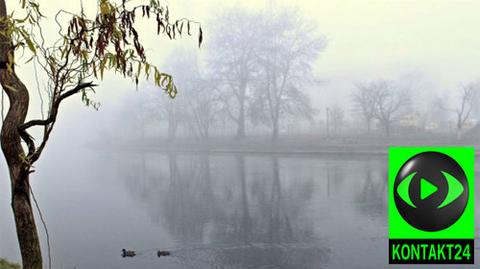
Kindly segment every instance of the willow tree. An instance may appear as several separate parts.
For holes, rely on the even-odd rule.
[[[139,80],[153,78],[154,83],[171,97],[175,97],[177,89],[171,76],[162,72],[153,64],[149,62],[142,42],[140,38],[141,31],[135,23],[138,18],[150,19],[157,29],[156,34],[166,36],[171,39],[195,31],[200,45],[202,41],[202,30],[198,23],[185,19],[170,21],[168,7],[163,6],[156,0],[150,0],[149,4],[135,5],[130,1],[98,0],[98,12],[90,18],[83,11],[76,13],[59,10],[54,19],[58,26],[58,38],[50,45],[44,36],[46,17],[43,16],[36,0],[20,0],[21,11],[8,12],[5,0],[0,0],[0,83],[9,100],[9,107],[1,128],[1,146],[8,166],[11,183],[11,200],[22,259],[23,269],[42,268],[42,255],[31,203],[31,191],[28,177],[33,171],[35,162],[40,158],[55,125],[61,104],[67,99],[78,95],[87,106],[97,107],[90,97],[97,86],[96,81],[101,81],[106,70],[129,79],[138,86]],[[16,69],[21,67],[21,63],[15,61],[15,53],[19,51],[32,57],[28,60],[37,62],[48,79],[48,110],[44,117],[26,121],[30,96],[29,89],[16,74]],[[30,134],[33,128],[40,128],[41,136],[35,139]],[[15,14],[23,14],[19,18]]]

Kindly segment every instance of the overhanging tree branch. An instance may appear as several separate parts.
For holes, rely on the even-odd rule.
[[[82,83],[78,84],[75,88],[71,89],[61,95],[60,96],[54,104],[51,110],[51,111],[58,110],[58,108],[61,102],[65,99],[84,90],[89,88],[91,89],[99,85],[92,83],[94,82],[90,82],[86,83]],[[25,130],[31,127],[40,125],[43,126],[47,125],[51,123],[55,120],[52,113],[49,113],[49,117],[47,119],[43,120],[31,120],[27,122],[20,126],[20,130]]]
[[[19,126],[19,132],[22,139],[27,145],[28,149],[28,154],[26,159],[31,166],[39,158],[49,138],[51,132],[56,121],[59,108],[62,101],[68,98],[87,89],[92,89],[97,86],[97,85],[92,82],[83,82],[85,83],[80,83],[72,89],[68,90],[55,99],[51,106],[49,113],[47,118],[43,120],[31,120]],[[28,128],[34,127],[35,126],[44,126],[44,134],[40,146],[36,149],[34,141],[32,137],[27,131]]]

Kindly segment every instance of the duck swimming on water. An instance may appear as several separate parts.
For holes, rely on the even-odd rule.
[[[123,258],[128,257],[132,257],[136,256],[136,255],[135,251],[131,250],[122,249],[122,253],[121,255]]]
[[[159,257],[164,256],[170,256],[170,251],[162,250],[164,251],[160,250],[157,252],[157,256]]]

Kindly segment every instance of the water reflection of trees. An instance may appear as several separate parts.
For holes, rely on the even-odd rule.
[[[373,159],[365,162],[362,166],[362,169],[358,173],[360,179],[362,180],[361,187],[355,194],[355,202],[360,213],[372,218],[380,218],[385,219],[387,215],[388,176],[388,171],[384,164],[385,160],[377,160]]]
[[[328,258],[326,248],[313,235],[313,228],[307,220],[309,215],[302,210],[311,198],[311,180],[299,180],[295,182],[286,182],[282,177],[282,160],[277,157],[250,158],[240,155],[225,157],[214,157],[204,154],[188,156],[171,153],[164,158],[157,156],[155,166],[161,160],[165,169],[149,173],[154,164],[145,166],[145,186],[141,192],[132,192],[133,195],[142,195],[141,200],[145,200],[150,214],[155,219],[159,216],[172,237],[176,239],[179,246],[201,245],[202,247],[190,251],[188,247],[177,251],[178,257],[195,257],[195,263],[203,261],[206,267],[253,268],[321,268]],[[148,206],[150,200],[153,206]]]

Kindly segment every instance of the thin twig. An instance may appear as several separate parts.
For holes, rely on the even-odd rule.
[[[44,102],[42,94],[40,89],[40,85],[39,81],[37,68],[36,66],[36,62],[35,60],[33,61],[35,77],[38,94],[40,99],[40,103],[41,115],[42,119],[45,119],[44,112]]]

